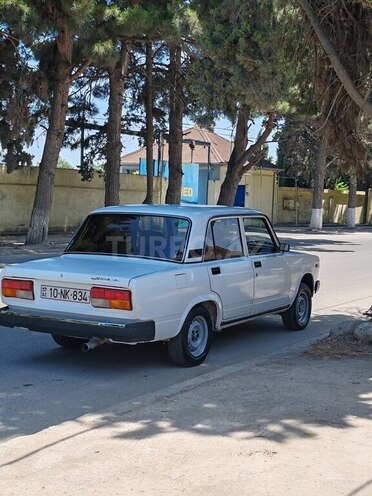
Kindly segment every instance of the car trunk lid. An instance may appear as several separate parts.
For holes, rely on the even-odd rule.
[[[85,312],[90,301],[90,291],[93,286],[99,286],[115,288],[129,288],[131,279],[148,274],[169,269],[171,263],[138,258],[87,254],[65,254],[58,257],[36,260],[7,267],[1,277],[10,278],[20,278],[34,281],[34,300],[12,299],[3,298],[5,303],[27,307],[37,306],[37,308],[44,309],[52,308],[57,311],[70,311],[74,313]]]

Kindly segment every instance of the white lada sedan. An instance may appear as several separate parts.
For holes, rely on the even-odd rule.
[[[1,283],[2,299],[6,306],[0,310],[0,326],[17,327],[51,334],[56,343],[64,347],[88,350],[105,343],[138,343],[160,341],[167,342],[170,357],[176,363],[186,366],[198,365],[207,357],[213,333],[256,317],[268,314],[280,314],[285,327],[294,330],[304,330],[310,319],[312,298],[319,288],[319,258],[313,255],[289,251],[289,245],[280,243],[267,217],[260,212],[248,209],[210,206],[132,205],[97,209],[87,217],[61,256],[9,266],[3,270]]]

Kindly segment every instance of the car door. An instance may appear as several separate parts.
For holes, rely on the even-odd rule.
[[[252,310],[252,314],[259,314],[282,308],[288,306],[290,302],[289,298],[291,282],[290,272],[288,269],[287,258],[285,254],[279,251],[279,243],[266,218],[262,216],[245,216],[243,220],[244,233],[249,255],[253,265],[254,271],[254,294]]]
[[[220,296],[222,302],[223,312],[223,322],[243,318],[251,313],[253,294],[254,276],[252,262],[244,253],[240,228],[240,223],[238,217],[225,217],[211,220],[208,226],[206,241],[204,249],[204,264],[207,265],[211,289]]]

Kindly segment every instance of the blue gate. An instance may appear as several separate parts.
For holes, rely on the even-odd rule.
[[[244,185],[238,185],[234,202],[234,206],[243,207],[245,206],[245,200],[246,186]]]

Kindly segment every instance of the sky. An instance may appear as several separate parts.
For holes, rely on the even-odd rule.
[[[27,150],[34,156],[33,163],[35,165],[40,162],[43,150],[45,139],[46,130],[39,129],[36,133],[36,138],[33,145]],[[229,140],[232,140],[234,136],[234,129],[229,120],[225,119],[222,119],[217,121],[214,129],[215,133]],[[61,152],[60,157],[68,161],[73,166],[78,166],[80,162],[80,150],[71,150],[67,148],[63,148]],[[123,142],[122,156],[139,148],[138,138],[133,136],[123,136],[122,144]],[[257,118],[250,129],[249,136],[249,140],[255,140],[261,128],[262,118]],[[269,154],[275,161],[277,145],[274,143],[269,143]],[[186,119],[183,126],[184,130],[192,127],[194,123]]]

